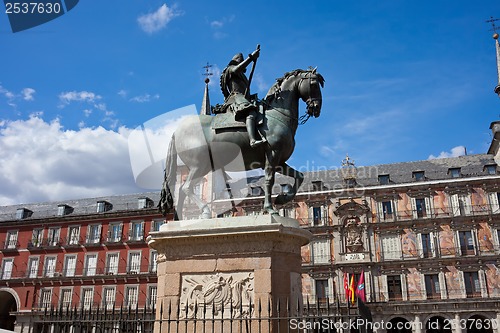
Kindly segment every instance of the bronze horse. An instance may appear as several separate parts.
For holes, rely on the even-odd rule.
[[[212,122],[216,117],[204,115],[187,117],[174,132],[167,155],[163,186],[158,209],[165,214],[174,208],[174,201],[170,190],[175,188],[177,161],[177,155],[189,170],[186,180],[180,187],[177,207],[174,211],[182,213],[183,202],[187,195],[201,210],[201,218],[211,218],[211,212],[207,204],[194,194],[193,189],[210,171],[222,168],[227,171],[244,171],[231,169],[231,163],[238,154],[242,154],[245,171],[260,168],[265,172],[264,201],[263,209],[265,213],[276,214],[271,198],[276,172],[294,178],[294,183],[291,189],[286,193],[279,194],[275,200],[275,204],[283,204],[292,200],[295,196],[304,178],[302,173],[289,166],[286,162],[292,154],[295,144],[294,138],[299,122],[299,98],[307,104],[307,117],[318,117],[321,111],[322,101],[321,88],[324,84],[324,78],[314,69],[303,70],[299,69],[286,73],[271,87],[263,101],[264,111],[263,123],[258,127],[268,142],[254,148],[250,148],[247,130],[237,129],[216,132],[212,127]],[[239,149],[230,149],[237,146]]]

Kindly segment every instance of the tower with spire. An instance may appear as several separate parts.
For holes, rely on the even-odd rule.
[[[490,128],[493,136],[491,144],[488,150],[488,154],[491,154],[495,156],[495,160],[497,164],[500,164],[500,121],[495,121],[490,124]],[[497,84],[494,89],[494,91],[500,98],[500,47],[498,39],[499,35],[497,32],[497,27],[495,24],[495,22],[500,20],[496,18],[490,17],[491,18],[485,22],[490,23],[492,26],[493,36],[492,36],[495,41],[496,56],[497,74]]]
[[[214,74],[209,70],[213,66],[208,63],[202,68],[205,68],[205,73],[202,75],[206,76],[206,77],[204,81],[205,83],[205,87],[204,94],[200,111],[200,115],[212,115],[211,108],[209,94],[208,85],[210,81],[209,77]]]

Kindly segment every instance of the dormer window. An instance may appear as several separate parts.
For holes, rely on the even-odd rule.
[[[488,175],[496,175],[497,173],[497,165],[495,164],[491,164],[489,165],[485,165],[484,169]]]
[[[412,175],[412,176],[415,180],[416,181],[424,181],[425,179],[425,172],[423,171],[414,171]]]
[[[313,191],[322,191],[323,189],[323,182],[320,180],[315,180],[317,181],[312,181]]]
[[[16,219],[20,220],[23,219],[31,217],[33,213],[31,210],[24,208],[18,208],[16,211]]]
[[[291,188],[290,184],[282,184],[280,185],[281,189],[280,189],[282,194],[286,194],[290,192],[290,186]]]
[[[380,175],[378,176],[378,180],[380,185],[388,185],[390,182],[390,177],[387,173],[387,175]]]
[[[259,196],[263,194],[263,189],[259,186],[254,186],[256,187],[251,187],[251,195],[254,196]]]
[[[461,176],[461,168],[449,168],[448,173],[452,178],[460,178]]]
[[[98,201],[97,204],[97,213],[101,213],[106,212],[112,209],[112,204],[106,201]]]
[[[69,206],[65,204],[61,204],[63,205],[58,205],[58,210],[57,215],[60,216],[64,216],[72,213],[73,211],[73,207]]]
[[[143,197],[145,198],[139,198],[138,201],[138,209],[142,209],[149,208],[153,207],[153,200],[147,197]]]

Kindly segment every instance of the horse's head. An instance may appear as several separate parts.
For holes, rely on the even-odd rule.
[[[320,115],[322,103],[322,98],[321,89],[324,85],[324,79],[321,74],[317,73],[315,67],[314,69],[310,69],[301,73],[301,78],[298,85],[298,88],[300,96],[307,106],[307,114],[316,118]]]

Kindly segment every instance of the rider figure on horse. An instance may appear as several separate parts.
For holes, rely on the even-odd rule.
[[[257,96],[249,94],[250,82],[245,74],[247,66],[252,62],[254,62],[250,79],[252,76],[256,61],[260,54],[259,47],[244,60],[241,52],[235,55],[221,74],[220,82],[222,91],[225,98],[225,106],[229,106],[230,110],[234,113],[235,120],[240,121],[245,121],[250,141],[250,146],[253,148],[265,142],[265,138],[257,139],[256,117],[258,113]]]

